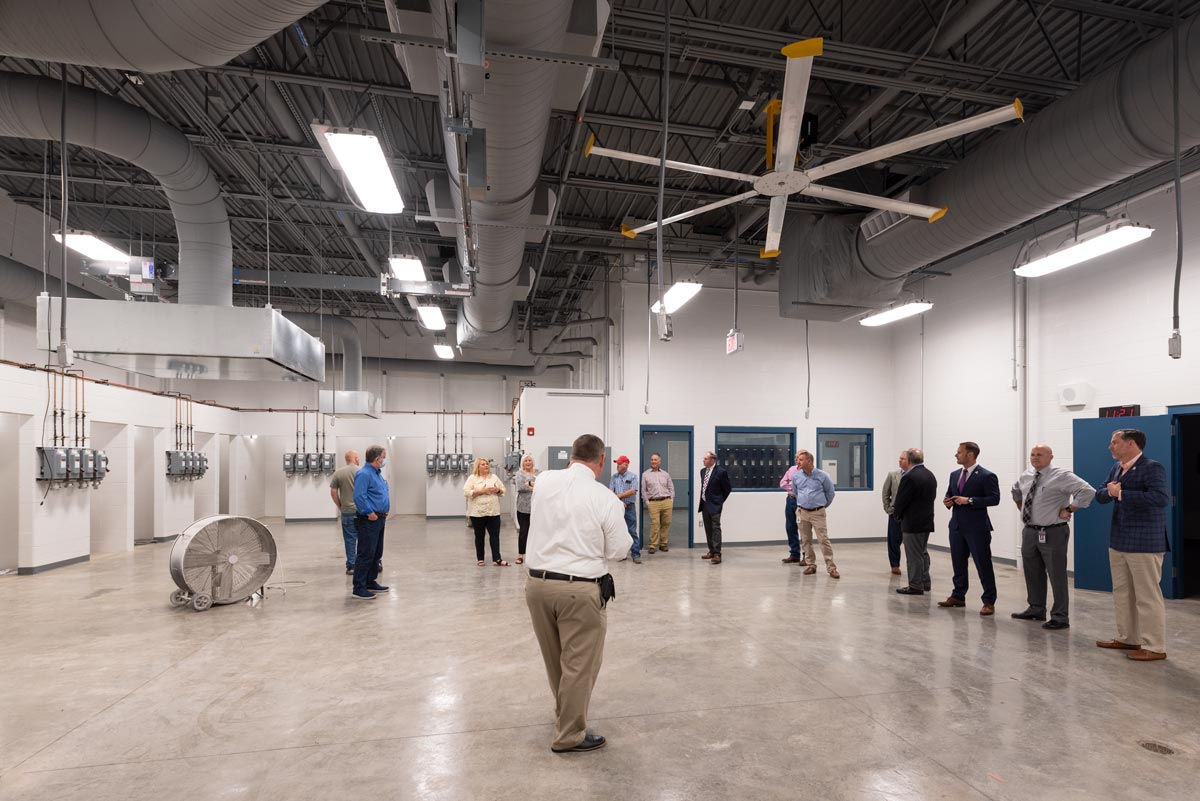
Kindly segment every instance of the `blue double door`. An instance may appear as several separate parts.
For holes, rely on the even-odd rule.
[[[1172,501],[1167,510],[1168,541],[1171,549],[1164,560],[1161,584],[1165,598],[1177,598],[1200,594],[1200,413],[1170,413],[1163,415],[1121,418],[1077,419],[1073,421],[1074,472],[1097,488],[1103,484],[1114,461],[1108,449],[1113,432],[1122,428],[1140,429],[1147,435],[1146,456],[1163,464],[1168,476]],[[1112,505],[1093,504],[1075,515],[1074,534],[1075,584],[1076,588],[1112,592],[1108,552]]]

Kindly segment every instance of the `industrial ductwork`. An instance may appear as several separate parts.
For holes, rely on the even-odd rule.
[[[457,59],[438,55],[436,74],[428,69],[430,49],[398,46],[397,52],[415,89],[424,84],[439,96],[442,119],[460,119],[472,129],[464,143],[462,132],[445,134],[450,203],[458,219],[466,202],[475,252],[469,254],[462,226],[456,226],[460,263],[475,268],[475,295],[464,300],[456,327],[459,345],[500,350],[513,350],[516,337],[514,303],[517,298],[529,221],[539,194],[538,182],[552,107],[575,108],[590,76],[586,68],[535,58],[489,58],[486,68],[474,65],[468,53],[471,47],[514,51],[595,55],[610,10],[605,0],[550,1],[546,0],[472,0],[480,24],[454,0],[431,0],[428,13],[397,10],[397,4],[388,2],[390,26],[398,33],[429,34],[448,41],[447,20],[457,20]],[[459,103],[457,90],[471,98],[467,108],[450,107],[447,102]]]
[[[348,391],[359,391],[363,389],[363,361],[361,340],[358,330],[350,321],[340,317],[318,315],[310,313],[286,312],[284,316],[313,336],[328,336],[341,344],[343,358],[342,389]]]
[[[857,215],[793,219],[784,233],[780,263],[780,312],[783,317],[843,320],[895,299],[908,273],[1173,158],[1172,67],[1172,34],[1170,30],[1137,49],[1037,115],[1026,124],[999,134],[964,160],[920,188],[922,202],[950,208],[945,218],[935,224],[910,219],[869,240],[865,238]],[[1184,150],[1200,144],[1200,17],[1192,17],[1179,31],[1181,146]]]
[[[326,0],[171,0],[167,2],[147,2],[143,0],[56,0],[52,2],[0,2],[0,54],[45,61],[153,73],[225,64],[320,6]]]
[[[179,245],[180,303],[229,306],[232,302],[232,248],[229,221],[221,191],[206,160],[178,130],[135,106],[84,87],[72,86],[68,88],[66,141],[103,152],[134,164],[154,177],[162,186],[175,219]],[[34,76],[0,73],[0,136],[52,141],[59,139],[61,84],[55,80]]]

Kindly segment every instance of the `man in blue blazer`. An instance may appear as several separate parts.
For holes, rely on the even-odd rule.
[[[1096,642],[1097,647],[1129,651],[1127,658],[1137,661],[1153,661],[1165,659],[1165,605],[1160,584],[1165,553],[1169,550],[1165,510],[1170,502],[1165,467],[1142,454],[1146,441],[1145,433],[1135,429],[1120,429],[1112,435],[1109,448],[1117,462],[1110,470],[1106,484],[1098,488],[1095,499],[1102,504],[1113,503],[1109,552],[1117,630],[1116,639]]]
[[[700,498],[699,505],[708,545],[708,552],[703,558],[711,560],[710,564],[720,564],[722,560],[721,551],[721,515],[724,503],[731,492],[731,483],[725,468],[716,465],[715,453],[708,451],[703,456],[704,467],[700,472]]]
[[[947,599],[938,603],[940,607],[964,607],[968,585],[968,556],[973,559],[983,589],[980,614],[984,616],[994,615],[997,592],[990,548],[992,527],[987,507],[999,505],[1000,494],[997,476],[976,463],[981,448],[975,443],[968,441],[959,444],[955,457],[960,468],[952,473],[943,503],[953,514],[948,528],[953,569],[953,592]]]

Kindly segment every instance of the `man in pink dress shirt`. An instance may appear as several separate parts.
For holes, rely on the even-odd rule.
[[[796,499],[793,487],[793,478],[799,467],[801,459],[801,453],[797,452],[795,456],[795,464],[789,468],[780,481],[779,487],[788,491],[785,506],[785,527],[789,548],[789,556],[781,560],[785,564],[798,564],[802,562],[798,527],[796,517],[797,508]]]

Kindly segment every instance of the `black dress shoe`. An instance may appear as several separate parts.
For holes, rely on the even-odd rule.
[[[1042,628],[1050,630],[1058,630],[1067,629],[1070,627],[1069,623],[1051,620],[1042,624]]]
[[[904,595],[923,595],[925,591],[921,589],[910,587],[912,586],[907,586],[896,589],[896,593]]]
[[[596,750],[606,745],[606,740],[603,736],[587,733],[583,741],[573,748],[561,749],[552,748],[551,750],[556,753],[583,752]]]
[[[1027,612],[1012,613],[1011,617],[1015,619],[1041,621],[1045,620],[1045,615],[1039,615],[1025,611]]]

